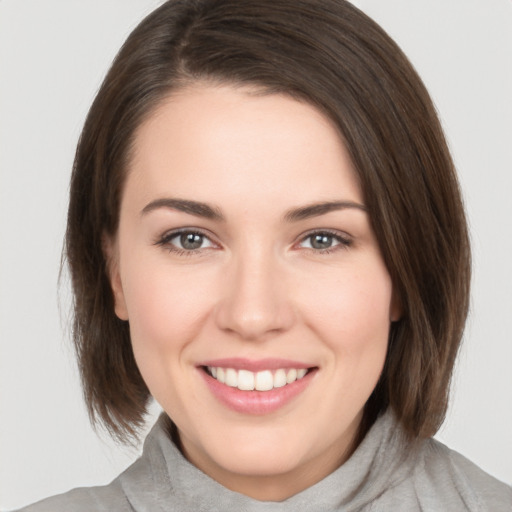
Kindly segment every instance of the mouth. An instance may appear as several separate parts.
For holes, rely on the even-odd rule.
[[[262,392],[284,387],[304,378],[310,372],[315,368],[280,368],[273,370],[267,369],[255,372],[245,369],[226,368],[221,366],[203,366],[202,369],[211,377],[221,383],[233,388],[236,388],[242,391],[258,391]]]
[[[207,362],[197,367],[211,393],[221,404],[238,413],[253,415],[265,415],[276,411],[288,404],[305,391],[312,382],[319,370],[318,366],[308,366],[301,363],[279,360],[264,360],[255,362],[239,359],[230,359]]]

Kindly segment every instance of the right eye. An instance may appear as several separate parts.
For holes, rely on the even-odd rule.
[[[204,234],[200,232],[192,230],[182,230],[165,234],[157,243],[169,249],[170,251],[178,253],[191,253],[215,247],[215,244]]]

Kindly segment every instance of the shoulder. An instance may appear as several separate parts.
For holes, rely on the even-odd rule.
[[[93,511],[102,512],[111,512],[115,510],[119,512],[132,511],[131,507],[117,480],[106,486],[84,488],[77,488],[65,493],[48,498],[21,509],[17,512],[89,512]]]
[[[159,492],[168,486],[168,476],[165,459],[163,454],[164,448],[171,449],[167,446],[171,444],[165,430],[165,418],[163,417],[154,426],[146,438],[142,455],[109,484],[102,486],[77,488],[65,493],[48,498],[21,509],[16,512],[132,512],[136,510],[161,510],[159,503]]]
[[[445,503],[449,502],[460,504],[460,510],[478,511],[507,512],[512,511],[512,488],[488,474],[466,458],[435,439],[429,439],[421,442],[419,449],[419,460],[414,473],[414,484],[418,492],[433,499],[432,494],[443,498]]]
[[[378,512],[392,510],[399,510],[433,512],[445,511],[454,512],[512,512],[512,488],[488,474],[466,458],[432,438],[411,440],[406,434],[391,409],[377,421],[354,454],[353,458],[358,456],[358,451],[366,451],[371,461],[371,468],[366,477],[368,489],[366,495],[373,491],[374,497],[368,501],[367,511]]]

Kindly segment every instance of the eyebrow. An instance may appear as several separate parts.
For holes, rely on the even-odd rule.
[[[210,205],[206,203],[176,198],[161,198],[153,201],[146,205],[141,212],[141,216],[157,209],[164,208],[172,209],[196,216],[218,221],[225,221],[225,218],[218,207]],[[283,217],[286,222],[295,222],[317,216],[323,215],[333,211],[348,209],[356,209],[367,212],[367,208],[362,204],[351,201],[327,201],[325,202],[315,203],[301,207],[288,210]]]
[[[209,205],[206,203],[175,198],[162,198],[153,201],[146,205],[141,212],[141,216],[160,208],[165,208],[172,209],[196,216],[219,221],[224,221],[225,219],[219,208]]]
[[[326,214],[333,211],[348,209],[357,209],[367,213],[367,207],[362,204],[351,201],[328,201],[326,202],[316,203],[290,210],[284,215],[284,219],[288,222],[294,222]]]

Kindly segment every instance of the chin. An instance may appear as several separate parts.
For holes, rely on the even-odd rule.
[[[321,449],[321,440],[316,440],[309,434],[306,439],[297,430],[294,435],[289,425],[279,427],[275,425],[242,426],[230,428],[225,435],[204,440],[203,449],[216,466],[223,468],[227,472],[248,477],[271,477],[288,473],[292,473],[311,458],[311,453]]]

